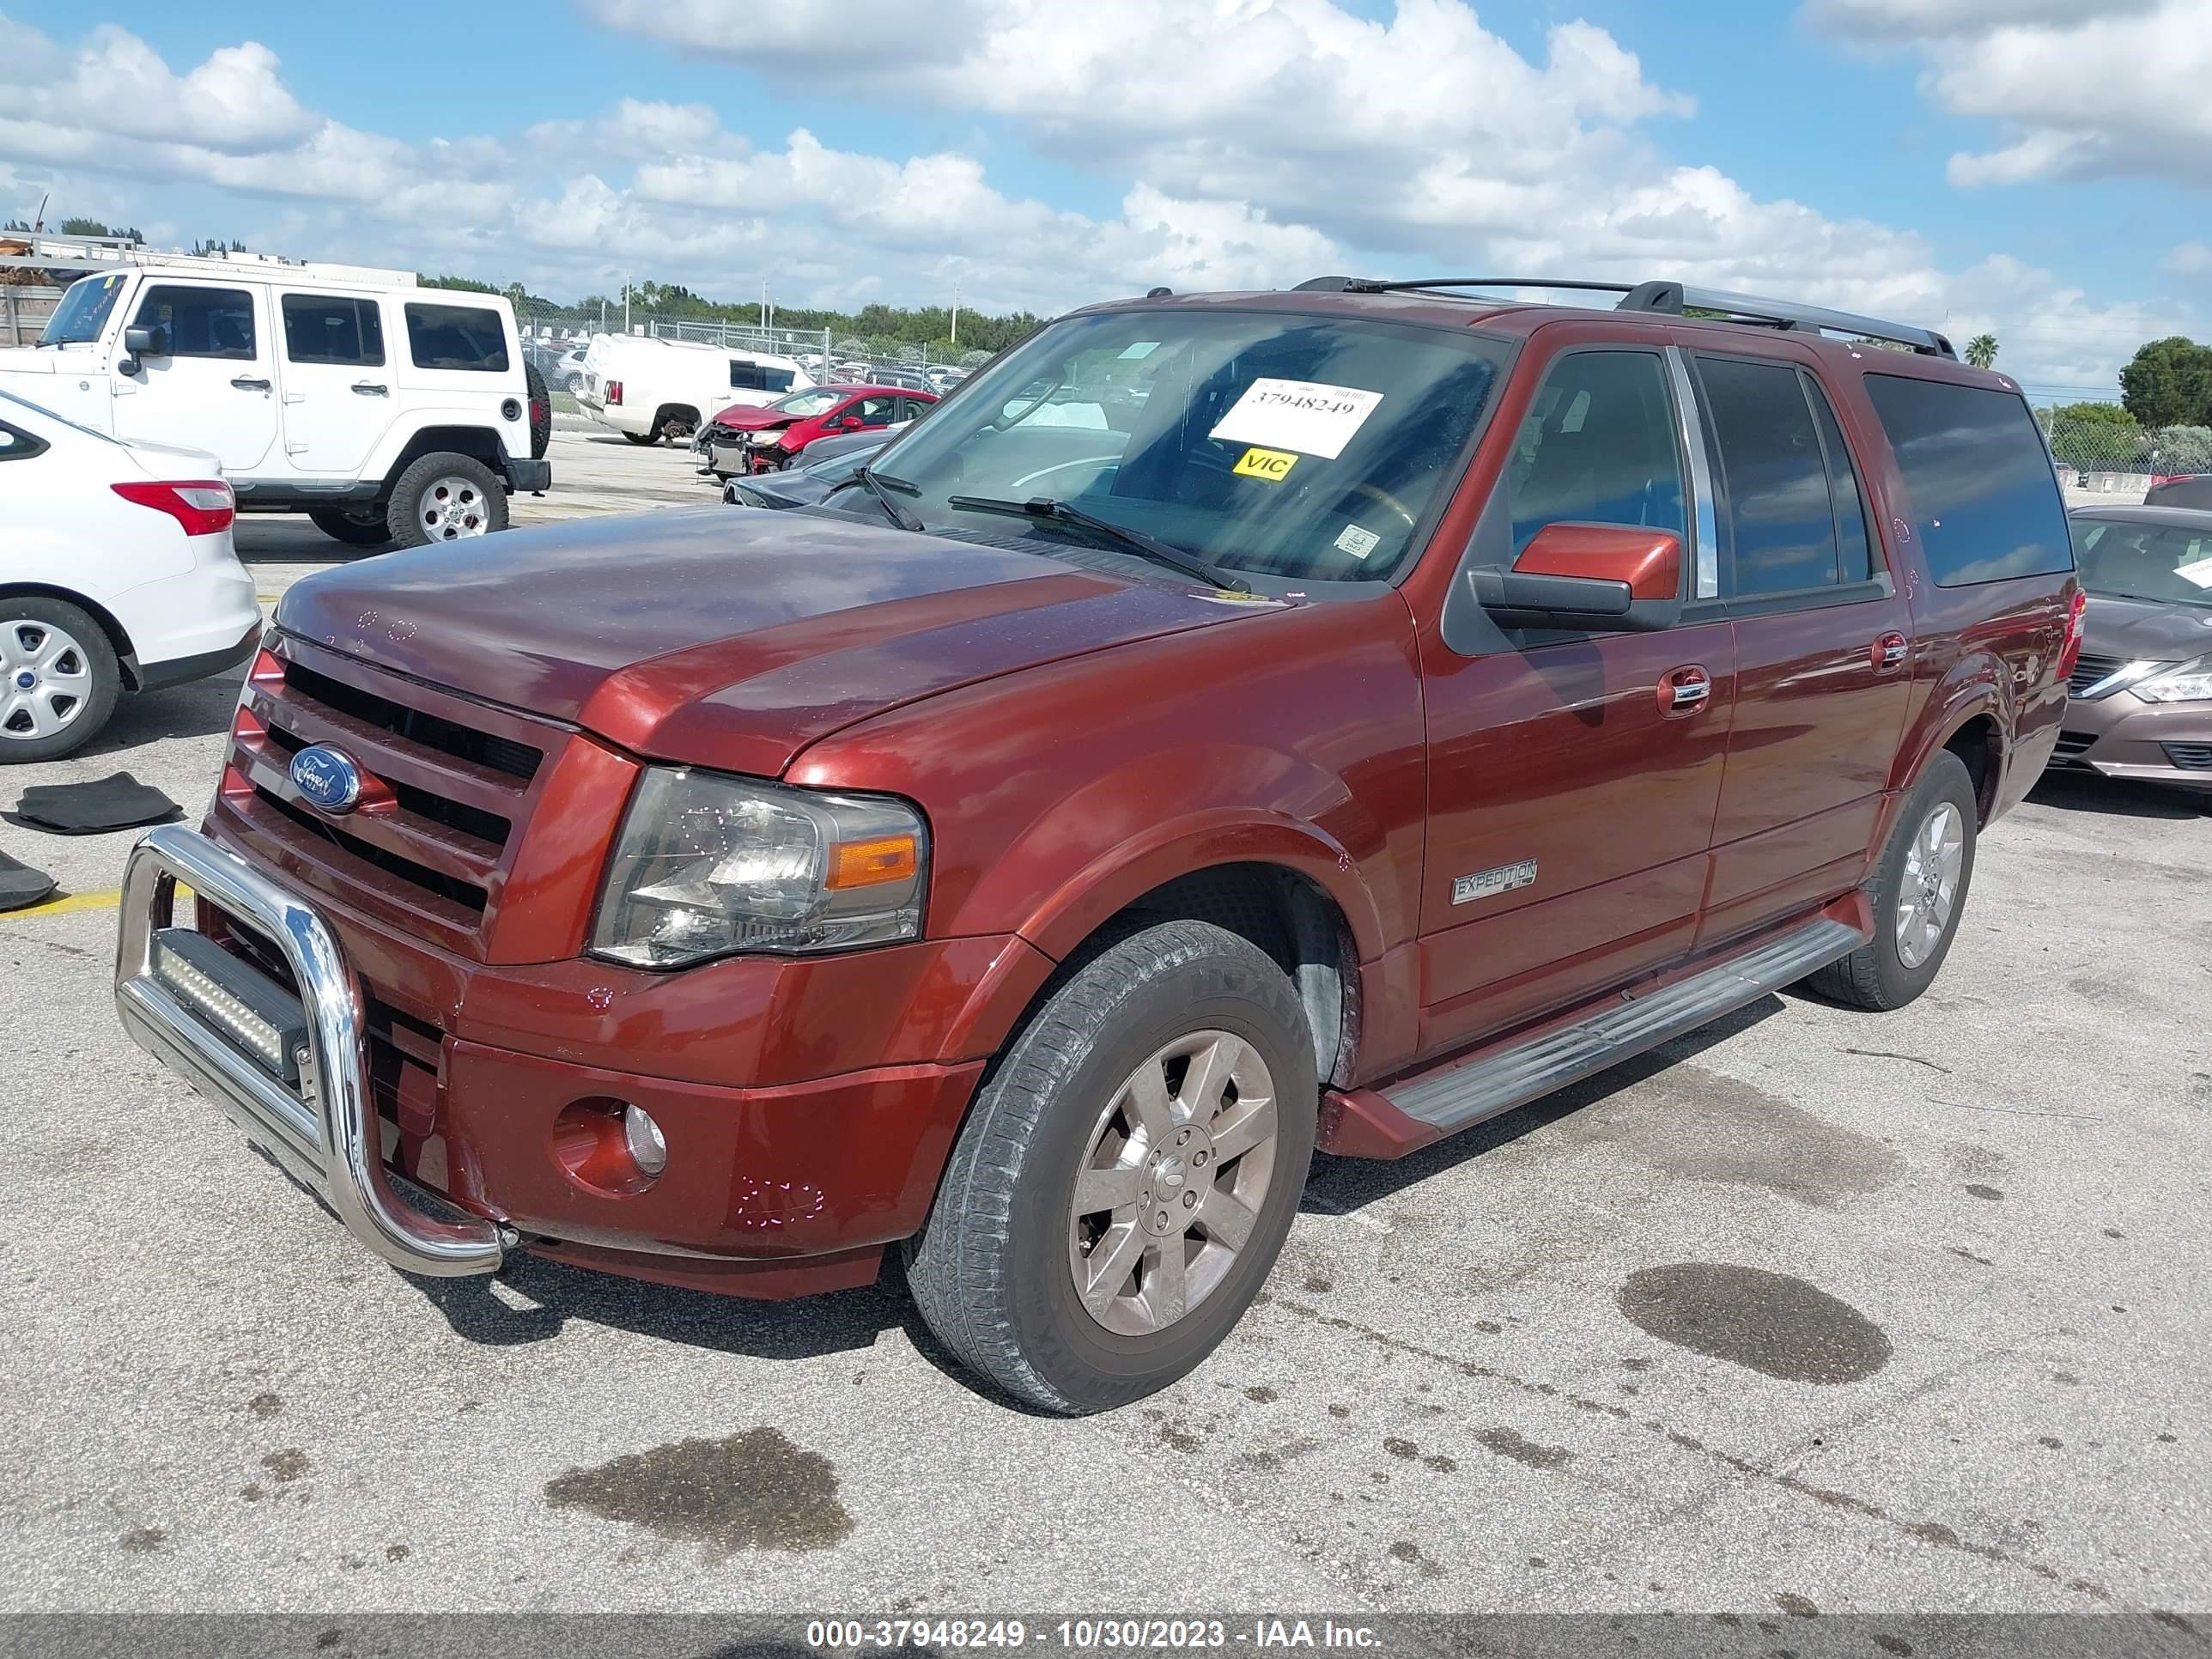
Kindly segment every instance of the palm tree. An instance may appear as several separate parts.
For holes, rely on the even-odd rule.
[[[1984,369],[1991,368],[1998,355],[1999,346],[1996,338],[1991,334],[1984,332],[1976,336],[1968,341],[1965,349],[1966,361],[1973,367]]]

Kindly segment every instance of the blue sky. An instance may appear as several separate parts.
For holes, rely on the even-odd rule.
[[[783,0],[771,13],[714,0],[605,0],[470,7],[459,37],[452,5],[387,0],[368,28],[349,9],[205,0],[192,8],[96,0],[91,9],[0,0],[0,210],[22,214],[51,186],[63,211],[129,219],[159,234],[233,234],[280,252],[460,270],[562,296],[650,276],[735,298],[769,283],[786,301],[941,301],[956,281],[972,301],[1052,309],[1156,276],[1182,286],[1272,285],[1326,269],[1525,268],[1619,276],[1682,275],[1996,331],[2024,382],[2109,385],[2115,364],[2150,333],[2208,326],[2212,241],[2212,0],[1811,0],[1801,9],[1728,0],[1680,9],[1614,0],[1479,7],[1437,0],[1106,0],[1091,10],[1026,0]],[[2086,100],[2075,82],[2100,64],[2113,71]]]

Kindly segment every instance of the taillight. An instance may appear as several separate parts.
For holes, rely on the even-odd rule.
[[[2151,487],[2155,488],[2190,482],[2197,474],[2182,474],[2163,475],[2156,474],[2151,475],[2149,482]]]
[[[611,380],[605,383],[605,403],[610,405],[618,405],[623,403],[623,384],[618,380]]]
[[[177,520],[189,537],[212,534],[227,529],[234,522],[234,498],[228,484],[219,480],[166,483],[134,483],[112,484],[113,492],[125,499],[165,514]]]
[[[2084,641],[2087,601],[2086,592],[2077,586],[2072,593],[2067,620],[2065,636],[2057,666],[2057,678],[2063,682],[2070,678],[2077,664]]]

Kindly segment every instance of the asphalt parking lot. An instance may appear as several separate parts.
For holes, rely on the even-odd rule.
[[[2212,1583],[2212,1440],[2205,1406],[2212,1247],[2212,817],[2159,792],[2057,780],[1990,834],[1943,976],[1911,1009],[1878,1018],[1787,995],[1401,1165],[1323,1160],[1266,1297],[1210,1364],[1144,1407],[1074,1423],[1020,1415],[976,1395],[938,1356],[896,1285],[795,1304],[750,1305],[525,1261],[496,1280],[410,1281],[372,1260],[118,1030],[108,1000],[113,890],[131,835],[61,839],[0,823],[0,850],[59,875],[70,900],[0,922],[0,1044],[13,1140],[0,1164],[0,1261],[9,1311],[0,1361],[0,1602],[10,1609],[1156,1611],[1288,1608],[1755,1612],[1768,1620],[1867,1612],[2203,1610]],[[213,785],[234,688],[222,682],[130,703],[88,753],[5,774],[0,790],[131,770],[199,814]],[[684,455],[560,433],[554,496],[516,504],[516,523],[714,498]],[[237,538],[270,594],[341,554],[303,521],[258,520]]]

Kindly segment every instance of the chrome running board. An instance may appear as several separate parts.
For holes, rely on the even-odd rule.
[[[1824,918],[1693,975],[1567,1026],[1555,1028],[1482,1058],[1377,1091],[1400,1113],[1446,1134],[1522,1105],[1686,1032],[1792,983],[1865,944],[1867,935],[1842,921]]]

